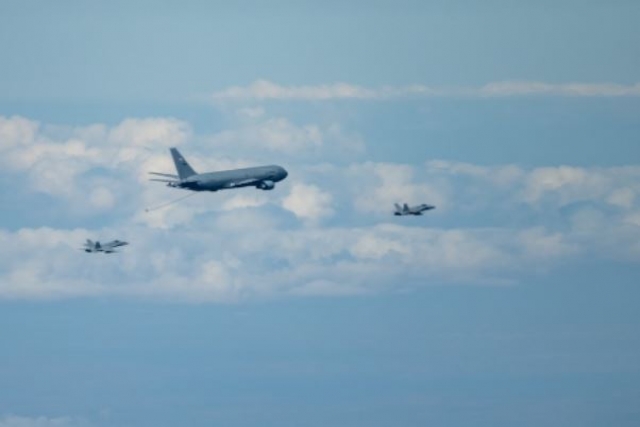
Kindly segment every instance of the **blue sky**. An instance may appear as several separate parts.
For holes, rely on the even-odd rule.
[[[539,2],[521,6],[508,2],[268,2],[49,2],[5,0],[0,15],[0,309],[0,427],[225,425],[230,426],[540,426],[636,426],[640,420],[640,317],[638,311],[640,268],[640,68],[637,2]],[[167,209],[144,211],[183,194],[148,181],[147,171],[173,171],[167,148],[176,145],[199,171],[269,163],[283,164],[291,174],[270,193],[249,189],[196,196]],[[116,256],[90,256],[76,250],[86,239],[125,239],[132,243]],[[394,218],[390,212],[395,201],[435,203],[437,209],[420,218]]]

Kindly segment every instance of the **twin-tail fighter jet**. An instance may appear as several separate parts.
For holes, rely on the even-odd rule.
[[[197,173],[188,163],[176,148],[169,148],[177,171],[177,175],[155,172],[149,173],[163,178],[150,179],[154,181],[165,182],[167,186],[195,191],[214,191],[244,187],[255,187],[262,190],[273,190],[276,183],[286,178],[288,173],[282,166],[271,165],[204,173]]]
[[[394,215],[398,216],[413,215],[419,216],[424,214],[422,212],[433,209],[435,209],[435,206],[424,204],[419,205],[411,207],[405,203],[401,206],[395,202],[395,210]]]
[[[102,252],[107,254],[116,252],[115,249],[122,246],[128,245],[128,242],[116,240],[102,244],[98,241],[94,242],[89,239],[87,239],[83,248],[82,248],[85,252],[90,253]]]

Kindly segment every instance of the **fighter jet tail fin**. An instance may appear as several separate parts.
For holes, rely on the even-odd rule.
[[[196,175],[196,173],[192,167],[188,163],[176,148],[170,148],[170,150],[177,172],[180,179],[183,180],[193,175]]]

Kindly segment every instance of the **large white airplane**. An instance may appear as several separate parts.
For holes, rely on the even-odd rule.
[[[398,216],[413,215],[417,216],[422,215],[422,212],[433,209],[435,209],[435,206],[424,204],[419,205],[411,207],[405,203],[401,207],[398,203],[394,203],[395,209],[394,215]]]
[[[111,253],[116,252],[115,249],[122,246],[128,245],[128,242],[116,240],[102,244],[98,241],[94,242],[89,239],[87,239],[83,248],[82,249],[86,252],[91,253],[100,252],[107,253]]]
[[[176,148],[171,148],[170,150],[178,175],[155,172],[149,173],[163,178],[150,179],[154,181],[165,182],[169,187],[186,189],[194,191],[214,191],[252,186],[262,190],[271,190],[275,187],[275,183],[281,181],[287,177],[288,173],[282,166],[271,165],[204,173],[197,173],[188,163]]]

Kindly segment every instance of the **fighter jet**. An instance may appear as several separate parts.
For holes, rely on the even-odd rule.
[[[98,241],[94,242],[89,239],[87,239],[84,246],[83,250],[88,253],[93,253],[100,252],[107,253],[112,253],[116,252],[115,248],[123,246],[128,245],[128,242],[116,240],[102,244]]]
[[[275,188],[275,183],[281,181],[287,177],[288,173],[283,167],[275,165],[262,166],[231,170],[202,173],[196,173],[176,148],[169,148],[177,171],[177,175],[157,172],[150,172],[150,174],[162,177],[151,181],[165,182],[169,187],[185,189],[196,191],[214,191],[252,186],[262,190],[271,190]]]
[[[405,203],[401,206],[395,202],[395,210],[394,215],[398,216],[413,215],[417,216],[422,215],[422,212],[428,210],[435,209],[435,206],[424,204],[419,205],[411,207]]]

